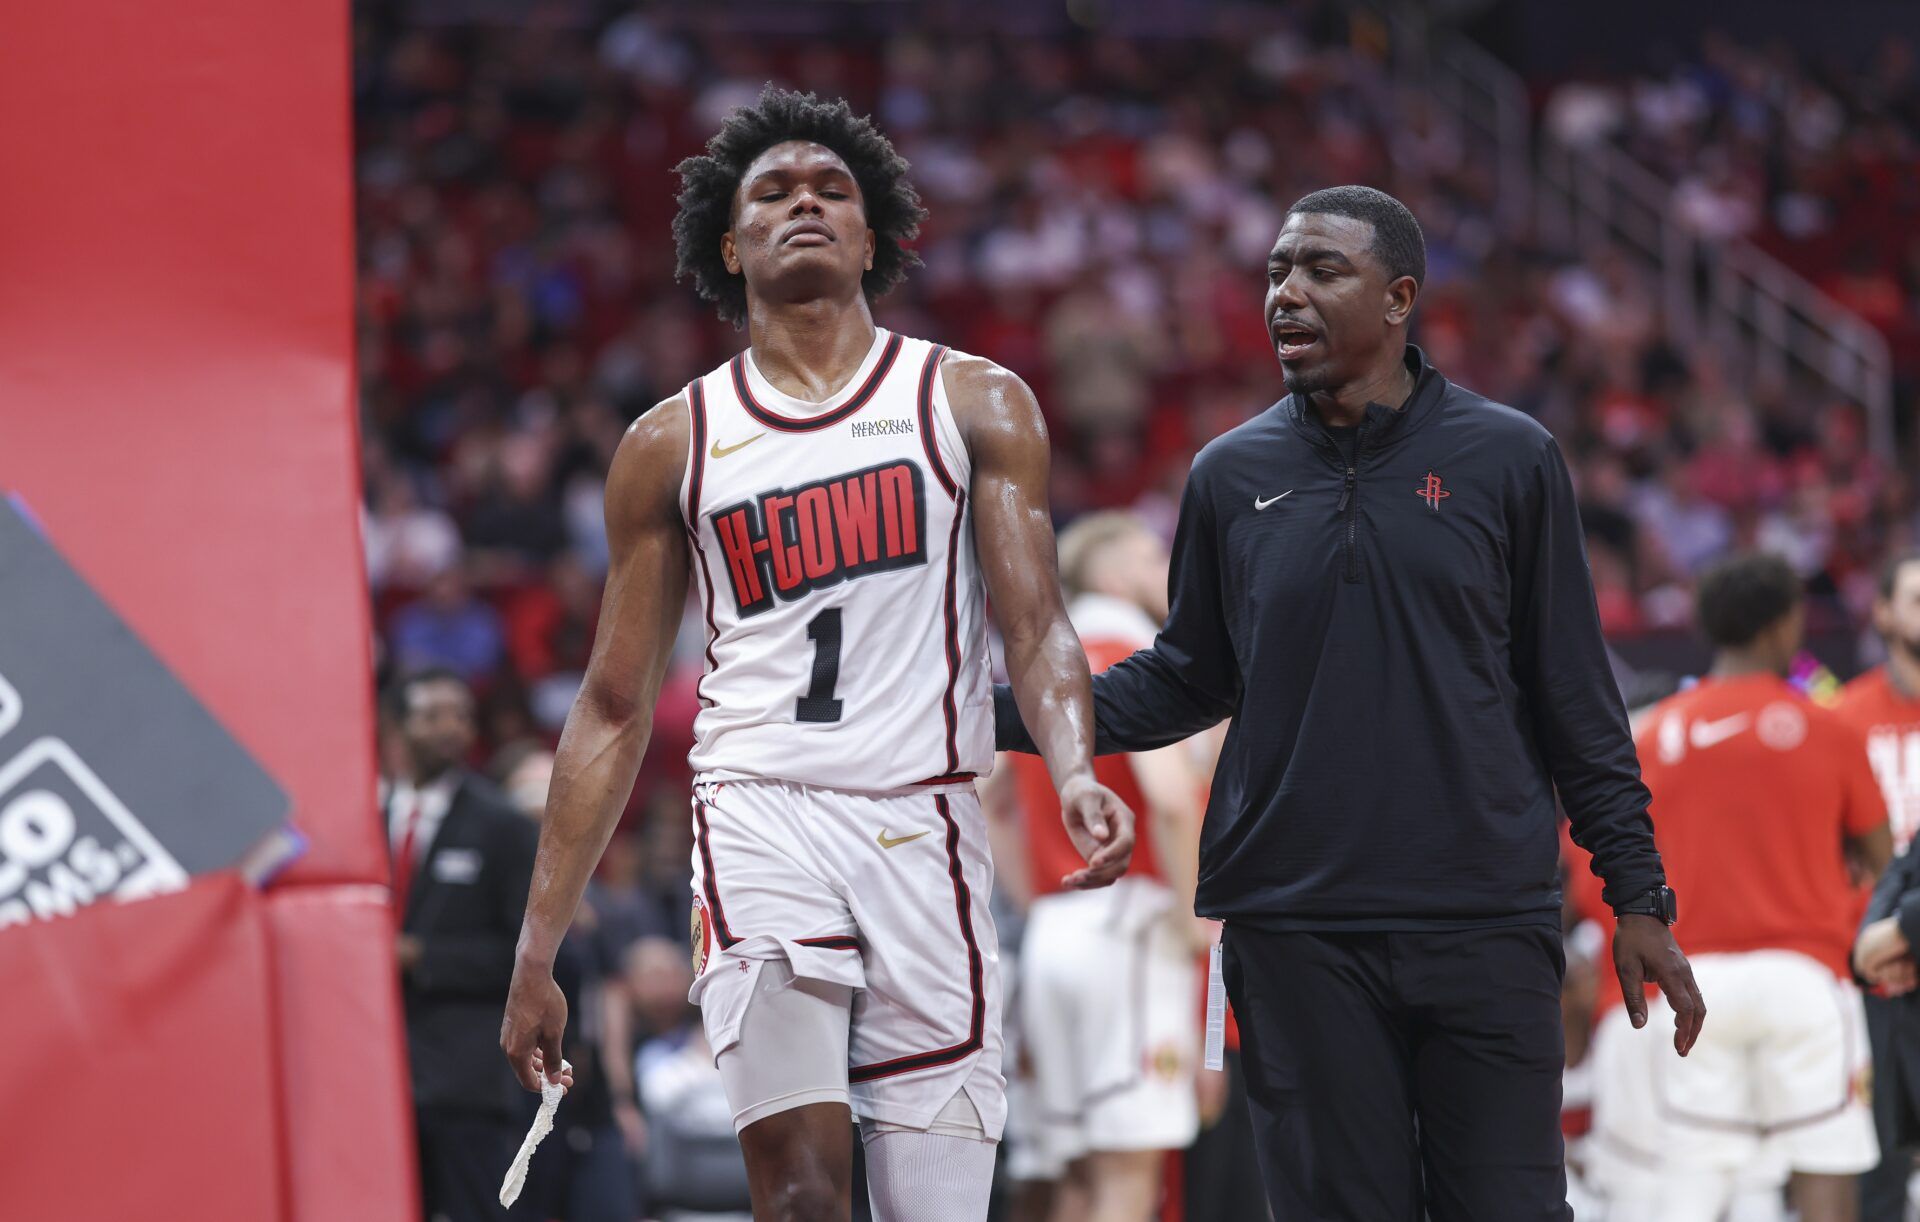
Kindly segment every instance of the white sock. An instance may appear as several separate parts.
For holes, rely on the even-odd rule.
[[[1788,1215],[1778,1190],[1749,1190],[1735,1193],[1725,1216],[1725,1222],[1784,1222]]]
[[[1736,1204],[1731,1175],[1719,1172],[1689,1172],[1663,1176],[1659,1184],[1642,1186],[1644,1194],[1621,1194],[1610,1198],[1607,1217],[1638,1222],[1719,1222],[1724,1218],[1737,1222],[1779,1222],[1779,1213],[1752,1215],[1736,1209],[1730,1214],[1728,1206]],[[1742,1198],[1747,1208],[1756,1203],[1751,1199]]]
[[[890,1125],[863,1124],[862,1133],[869,1197],[874,1222],[985,1222],[992,1185],[997,1144],[980,1133],[977,1112],[962,1091],[940,1115],[945,1121],[961,1102],[973,1122],[974,1136],[960,1136],[947,1132],[911,1130]]]

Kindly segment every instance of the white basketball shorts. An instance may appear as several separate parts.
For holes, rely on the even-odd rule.
[[[762,965],[783,959],[795,976],[854,988],[847,1056],[848,1098],[855,1117],[922,1130],[964,1089],[990,1138],[998,1140],[1005,1121],[997,936],[988,908],[993,875],[983,816],[971,785],[891,794],[867,794],[780,782],[729,780],[695,784],[693,868],[695,981],[689,999],[699,1005],[716,1059],[735,1045]],[[729,1098],[736,1116],[767,1105],[764,1098]]]
[[[1033,901],[1022,946],[1017,997],[1025,1063],[1031,1068],[1030,1118],[1023,1118],[1021,1168],[1031,1178],[1056,1178],[1069,1162],[1088,1153],[1186,1148],[1199,1128],[1195,1085],[1201,1049],[1200,958],[1179,936],[1173,893],[1159,881],[1129,876],[1102,890],[1050,894]]]
[[[1869,1096],[1871,1064],[1861,1000],[1855,987],[1812,958],[1787,950],[1693,956],[1691,965],[1711,1013],[1691,1054],[1681,1059],[1672,1048],[1672,1012],[1663,999],[1650,998],[1648,1025],[1636,1032],[1622,1006],[1607,1014],[1596,1032],[1594,1048],[1594,1129],[1590,1147],[1591,1180],[1614,1201],[1652,1199],[1672,1192],[1672,1180],[1721,1175],[1727,1195],[1784,1182],[1790,1173],[1851,1174],[1871,1169],[1879,1161]]]

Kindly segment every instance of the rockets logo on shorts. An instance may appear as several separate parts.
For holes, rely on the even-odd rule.
[[[703,973],[710,953],[711,939],[710,931],[700,899],[696,896],[691,906],[690,923],[690,942],[692,949],[692,965],[693,973],[696,978]]]
[[[1179,1079],[1185,1059],[1178,1044],[1162,1043],[1147,1051],[1145,1058],[1145,1070],[1148,1075],[1167,1081]]]
[[[867,574],[926,564],[924,476],[917,465],[902,460],[788,489],[777,489],[711,514],[738,611],[743,618],[769,610],[778,598],[792,603],[809,593]]]

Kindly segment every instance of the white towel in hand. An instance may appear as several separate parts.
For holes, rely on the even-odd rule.
[[[546,1080],[543,1075],[541,1087],[542,1101],[534,1120],[508,1171],[500,1193],[500,1202],[505,1207],[512,1207],[523,1189],[532,1155],[539,1144],[552,1129],[556,1110],[567,1089],[562,1083]],[[571,1070],[571,1064],[563,1060],[561,1068],[563,1073]]]

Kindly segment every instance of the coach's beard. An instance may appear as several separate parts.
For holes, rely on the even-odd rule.
[[[1910,661],[1920,664],[1920,637],[1909,638],[1894,636],[1891,640],[1891,648],[1900,650],[1905,653]]]
[[[1297,370],[1282,364],[1283,383],[1291,393],[1304,399],[1313,395],[1325,393],[1335,390],[1330,372],[1324,369],[1316,370]]]

